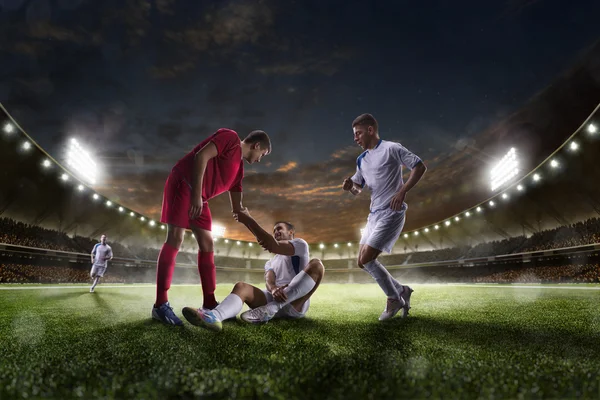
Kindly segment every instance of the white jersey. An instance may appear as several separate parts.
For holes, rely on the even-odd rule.
[[[357,169],[351,180],[362,187],[368,187],[371,191],[371,200],[370,211],[375,212],[388,209],[394,195],[401,189],[404,184],[402,176],[402,167],[405,166],[412,170],[421,160],[420,158],[398,143],[380,139],[378,144],[373,149],[364,151],[357,159]],[[403,203],[403,209],[407,208],[406,203]]]
[[[300,238],[296,238],[289,241],[294,246],[294,255],[292,256],[276,255],[265,264],[265,273],[270,270],[274,271],[276,279],[276,286],[288,285],[294,277],[308,265],[309,261],[309,248],[307,242]]]
[[[112,248],[106,244],[98,243],[93,247],[92,253],[94,256],[94,261],[93,265],[98,266],[107,267],[107,259],[113,258]]]

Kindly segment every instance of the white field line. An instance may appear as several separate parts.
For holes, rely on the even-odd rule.
[[[600,290],[600,286],[577,286],[573,285],[567,286],[530,285],[508,284],[497,285],[481,284],[455,284],[449,283],[447,284],[415,284],[415,286],[427,286],[438,287],[451,286],[458,287],[481,288],[512,289],[549,289],[572,290]],[[47,286],[43,284],[37,286],[27,286],[23,287],[19,286],[8,286],[0,285],[0,290],[36,290],[59,289],[79,289],[84,288],[89,289],[90,285],[79,285],[51,286]],[[112,285],[101,285],[97,288],[101,290],[116,288],[155,288],[155,284],[141,284],[119,285]],[[200,287],[200,284],[178,284],[170,286],[187,287]]]

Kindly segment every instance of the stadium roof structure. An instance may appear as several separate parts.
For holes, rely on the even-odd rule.
[[[410,214],[405,233],[398,242],[394,252],[418,249],[440,248],[531,233],[560,224],[567,224],[600,212],[597,159],[600,132],[593,132],[591,126],[600,126],[600,117],[597,112],[600,101],[600,45],[596,45],[580,63],[551,86],[533,98],[525,107],[473,139],[473,143],[461,149],[454,149],[444,158],[429,161],[430,174],[435,173],[435,179],[425,180],[416,195],[411,197]],[[121,242],[153,247],[163,243],[165,232],[157,223],[145,216],[121,206],[116,199],[107,199],[75,178],[24,131],[2,105],[0,124],[11,123],[12,132],[0,131],[0,155],[3,167],[0,176],[0,215],[72,234],[94,237],[102,232]],[[515,184],[491,198],[488,184],[481,181],[482,171],[474,166],[491,165],[495,159],[489,154],[500,154],[515,142],[519,142],[519,150],[528,155]],[[357,246],[339,243],[311,244],[314,253],[336,258],[353,257]],[[259,247],[229,239],[216,242],[218,251],[229,254],[243,252],[249,257],[266,257]],[[473,186],[469,192],[480,191],[479,197],[486,200],[478,204],[472,204],[472,195],[466,196],[465,185]],[[445,207],[432,207],[432,198],[447,200]],[[195,246],[195,242],[189,234],[186,246]]]

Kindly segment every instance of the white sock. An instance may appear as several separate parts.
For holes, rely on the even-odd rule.
[[[364,268],[375,280],[381,288],[386,295],[390,298],[399,299],[400,297],[401,290],[399,291],[396,287],[394,283],[394,279],[383,265],[376,259],[364,264]]]
[[[284,290],[287,297],[287,301],[283,302],[272,301],[266,305],[270,312],[275,313],[288,304],[308,294],[314,287],[316,283],[311,276],[302,270],[296,275]]]
[[[99,280],[99,277],[96,277],[91,288],[93,290],[97,284]]]
[[[399,295],[403,295],[402,294],[404,290],[405,286],[399,283],[396,279],[392,277],[393,283],[396,289],[397,290]]]
[[[223,321],[230,318],[234,317],[242,310],[243,306],[243,301],[237,294],[231,293],[214,309],[212,310],[214,315],[219,321]]]

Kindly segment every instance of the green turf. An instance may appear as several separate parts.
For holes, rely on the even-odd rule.
[[[275,321],[263,326],[249,326],[239,322],[225,323],[223,332],[217,334],[187,324],[182,328],[163,326],[149,319],[154,292],[153,287],[110,288],[100,285],[93,295],[84,288],[69,287],[54,289],[0,290],[0,398],[42,397],[65,398],[221,398],[380,398],[401,399],[424,398],[600,398],[600,290],[542,289],[415,285],[412,314],[408,320],[379,323],[377,319],[384,306],[385,297],[375,285],[331,285],[322,286],[316,293],[307,319],[299,321]],[[171,301],[179,315],[183,306],[198,305],[199,288],[175,285],[170,291]],[[221,299],[230,291],[231,285],[220,285],[216,294]]]

